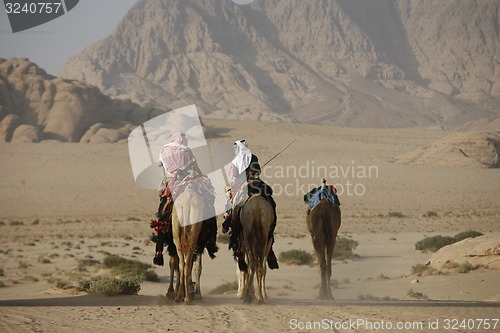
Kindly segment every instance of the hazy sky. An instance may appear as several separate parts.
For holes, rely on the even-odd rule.
[[[64,15],[54,20],[28,30],[16,33],[12,32],[5,9],[3,0],[0,5],[0,58],[21,57],[30,59],[51,74],[56,74],[62,68],[69,57],[79,52],[93,42],[104,38],[110,34],[121,19],[137,0],[80,0],[78,5]]]
[[[77,6],[59,18],[28,30],[16,33],[12,33],[3,1],[0,5],[0,58],[8,58],[12,57],[27,58],[34,62],[51,74],[57,74],[62,68],[70,56],[78,53],[93,42],[107,37],[114,29],[126,12],[135,4],[138,0],[80,0]],[[249,0],[237,0],[234,2],[243,3],[252,2]]]

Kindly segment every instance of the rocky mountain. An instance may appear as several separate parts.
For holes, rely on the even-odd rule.
[[[119,100],[103,95],[97,87],[74,80],[64,79],[49,75],[35,64],[26,59],[0,59],[0,142],[39,142],[45,140],[54,140],[66,142],[117,142],[126,139],[131,130],[137,125],[159,114],[160,110],[140,106],[128,100]]]
[[[406,0],[254,0],[251,4],[239,5],[230,0],[140,0],[125,16],[110,36],[90,46],[67,62],[60,76],[91,83],[111,97],[126,97],[139,104],[173,108],[194,103],[207,114],[217,117],[326,123],[362,127],[402,127],[425,126],[456,127],[471,121],[498,116],[500,101],[500,60],[499,1],[483,0],[424,0],[420,1]]]

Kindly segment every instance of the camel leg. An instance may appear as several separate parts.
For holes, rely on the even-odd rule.
[[[333,299],[331,288],[330,280],[332,275],[332,259],[333,249],[331,252],[329,248],[328,247],[325,260],[326,268],[325,277],[326,281],[325,298],[328,299]]]
[[[321,285],[319,291],[319,296],[317,296],[321,299],[325,299],[326,289],[326,260],[324,252],[325,251],[318,253],[318,258],[320,265]]]
[[[246,275],[245,284],[245,288],[246,290],[244,302],[246,303],[250,303],[255,297],[255,293],[253,281],[255,273],[255,262],[253,257],[252,254],[248,254],[248,271]]]
[[[186,285],[186,275],[185,277],[186,265],[185,258],[184,254],[180,253],[179,256],[179,286],[176,299],[176,302],[181,302],[185,299],[186,295],[186,293],[185,295],[187,283]]]
[[[264,262],[262,273],[262,280],[263,296],[265,301],[269,300],[268,299],[268,297],[266,289],[266,285],[265,280],[266,282],[267,264],[266,266],[267,257],[266,260]]]
[[[196,280],[195,286],[194,295],[195,300],[202,300],[201,289],[200,283],[201,279],[202,269],[202,255],[201,253],[196,255],[196,259],[194,265],[195,274]]]
[[[238,285],[237,298],[241,299],[244,298],[245,294],[246,294],[245,283],[247,272],[241,271],[239,268],[238,264],[236,264],[236,272],[238,279]]]
[[[263,303],[264,302],[263,289],[263,267],[265,264],[266,263],[262,260],[260,260],[256,268],[257,282],[258,288],[258,292],[257,296],[259,303]]]
[[[321,235],[322,231],[314,228],[312,233],[311,233],[313,245],[317,258],[319,265],[319,270],[321,281],[318,296],[319,300],[324,298],[326,288],[325,273],[326,266],[325,257],[325,247],[323,242],[317,237],[315,237],[316,234]]]
[[[177,294],[179,287],[179,282],[180,278],[179,273],[179,261],[177,256],[170,256],[169,262],[170,274],[170,281],[168,289],[166,296],[170,299],[174,299],[176,294]],[[174,277],[176,280],[176,285],[175,292],[173,287],[174,283]]]
[[[190,292],[191,283],[191,274],[193,263],[192,264],[193,257],[192,253],[189,254],[185,256],[185,261],[183,269],[183,282],[185,290],[184,291],[185,295],[184,300],[185,300],[185,304],[189,304],[188,305],[192,304],[192,296]]]
[[[334,299],[333,298],[331,290],[330,280],[332,275],[332,262],[333,254],[336,238],[336,233],[335,233],[329,238],[332,239],[328,243],[326,249],[326,265],[327,273],[326,271],[327,277],[327,281],[326,298],[330,299]]]

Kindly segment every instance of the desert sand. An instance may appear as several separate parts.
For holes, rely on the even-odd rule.
[[[235,265],[226,244],[221,244],[217,258],[211,260],[205,255],[201,287],[204,299],[189,307],[165,298],[169,273],[166,267],[154,267],[162,282],[143,282],[138,295],[110,297],[85,294],[74,289],[64,290],[55,288],[53,281],[58,278],[73,281],[87,275],[107,274],[103,271],[79,272],[78,261],[87,258],[101,260],[107,252],[148,263],[152,262],[155,246],[148,240],[151,233],[149,222],[157,207],[157,191],[140,189],[135,185],[129,161],[127,144],[75,144],[51,142],[0,145],[0,237],[2,244],[0,255],[1,280],[6,286],[0,289],[0,332],[188,332],[280,332],[332,330],[338,332],[392,331],[407,332],[447,331],[452,332],[491,332],[500,330],[500,322],[495,329],[476,326],[472,329],[447,327],[448,319],[498,319],[500,311],[500,256],[496,253],[475,258],[488,263],[466,274],[451,271],[444,274],[424,276],[412,275],[411,266],[430,262],[434,254],[415,250],[415,243],[427,236],[452,235],[471,229],[484,233],[490,241],[500,243],[500,173],[498,169],[403,164],[397,162],[398,157],[451,134],[440,130],[416,129],[357,129],[307,125],[255,123],[206,119],[205,123],[219,136],[213,140],[233,141],[244,137],[261,161],[266,161],[293,139],[298,140],[265,168],[263,177],[275,190],[278,214],[275,249],[277,254],[292,249],[300,249],[314,253],[305,224],[305,206],[301,196],[324,177],[338,187],[342,204],[342,225],[338,235],[359,241],[359,246],[354,251],[360,258],[333,262],[334,301],[317,301],[319,275],[317,266],[293,266],[282,263],[279,270],[267,272],[268,300],[267,304],[244,304],[232,291],[216,296],[209,291],[226,282],[236,281]],[[391,330],[388,324],[396,326],[398,321],[409,326]],[[337,326],[352,321],[364,324],[357,326]],[[424,295],[425,300],[410,296],[410,291]]]

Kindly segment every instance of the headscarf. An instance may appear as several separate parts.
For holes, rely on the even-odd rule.
[[[165,144],[162,148],[160,152],[160,159],[166,171],[174,175],[178,170],[183,170],[196,160],[190,148],[187,146],[188,142],[184,133],[179,133],[179,132],[172,135],[170,143]]]
[[[237,169],[238,173],[239,174],[240,174],[248,168],[251,162],[252,154],[247,145],[245,140],[239,140],[234,143],[234,145],[235,157],[232,162]]]

